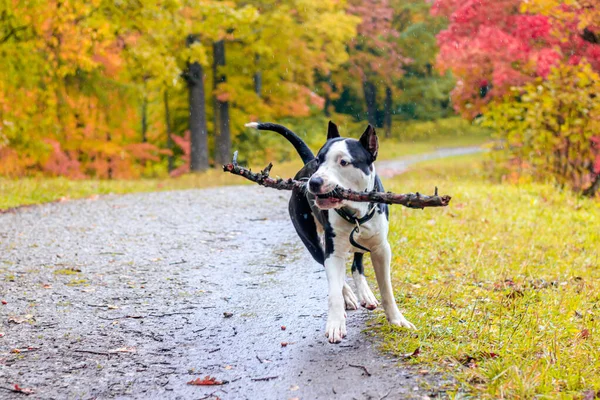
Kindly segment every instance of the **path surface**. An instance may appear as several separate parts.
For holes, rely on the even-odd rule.
[[[348,338],[339,345],[328,344],[323,334],[326,318],[326,278],[322,269],[300,244],[286,213],[288,194],[253,186],[234,187],[105,197],[23,209],[0,215],[0,298],[8,303],[0,306],[0,398],[25,397],[7,390],[15,385],[35,390],[34,398],[52,399],[79,398],[244,399],[375,399],[422,398],[436,394],[443,383],[438,376],[421,376],[376,352],[374,342],[362,332],[371,312],[364,309],[348,313]],[[222,386],[205,387],[186,385],[189,380],[207,375],[230,382]],[[363,365],[371,375],[352,365]]]

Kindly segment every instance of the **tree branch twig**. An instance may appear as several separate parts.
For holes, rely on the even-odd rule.
[[[390,192],[360,192],[344,188],[338,187],[328,194],[329,199],[330,198],[360,202],[368,202],[390,204],[399,204],[409,208],[420,209],[427,207],[443,207],[448,205],[451,199],[448,195],[439,196],[437,186],[433,196],[429,196],[418,193],[398,194]],[[306,182],[291,179],[273,178],[269,176],[270,171],[273,165],[271,163],[263,170],[257,173],[253,172],[249,169],[239,166],[237,162],[237,150],[234,154],[232,162],[223,166],[224,172],[228,172],[245,178],[262,186],[272,188],[279,190],[306,190]]]

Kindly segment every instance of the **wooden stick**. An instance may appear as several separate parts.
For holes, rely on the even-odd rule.
[[[391,204],[399,204],[409,208],[420,209],[427,207],[443,207],[449,204],[451,197],[447,195],[439,196],[437,186],[433,196],[423,195],[419,193],[397,194],[390,192],[360,192],[345,188],[337,187],[326,197],[359,202],[367,202]],[[237,164],[237,156],[238,152],[236,151],[233,158],[232,163],[223,165],[223,170],[232,174],[241,176],[251,181],[263,186],[280,190],[306,190],[306,182],[291,179],[273,178],[269,176],[270,171],[273,166],[271,162],[265,169],[258,173],[253,172],[249,169],[242,167]]]

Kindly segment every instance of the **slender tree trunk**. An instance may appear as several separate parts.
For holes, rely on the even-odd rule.
[[[328,118],[332,115],[331,114],[329,109],[331,104],[331,100],[329,94],[330,93],[325,93],[324,111],[324,115]]]
[[[147,109],[148,103],[146,94],[144,93],[142,101],[141,112],[141,132],[142,142],[145,143],[147,142],[147,130],[148,126],[147,121]]]
[[[255,62],[256,70],[254,74],[254,90],[258,97],[261,97],[263,81],[262,80],[262,73],[259,68],[260,55],[259,57],[258,53],[256,56],[255,54]]]
[[[368,122],[374,127],[376,127],[376,109],[377,111],[376,102],[376,89],[373,83],[367,80],[363,80],[363,88],[365,100],[367,108],[367,114]]]
[[[331,73],[329,73],[327,77],[327,79],[326,83],[328,87],[324,94],[324,101],[325,99],[324,106],[324,115],[329,118],[331,115],[330,111],[331,103],[330,91],[332,90],[331,79]]]
[[[190,170],[194,172],[206,170],[209,166],[207,142],[206,108],[205,99],[204,76],[203,67],[197,62],[188,64],[187,79],[189,91],[189,125],[191,141],[190,162]],[[191,35],[187,38],[187,44],[190,45],[197,39]]]
[[[173,146],[172,132],[169,103],[168,102],[168,91],[165,87],[163,100],[164,100],[165,117],[165,121],[167,137],[167,144],[166,142],[167,149],[171,152],[168,156],[168,172],[170,173],[174,168]]]
[[[392,91],[389,85],[386,89],[386,94],[384,108],[385,108],[384,113],[385,111],[384,119],[385,137],[387,138],[391,137],[392,119]]]
[[[215,125],[216,131],[218,126],[218,134],[216,137],[216,147],[215,160],[217,164],[224,164],[228,163],[231,156],[231,143],[229,119],[229,103],[226,101],[220,101],[215,95],[215,116],[218,118]],[[214,62],[213,60],[214,83],[215,90],[219,83],[226,83],[226,75],[218,69],[226,65],[225,56],[225,42],[222,40],[214,43],[213,48]]]

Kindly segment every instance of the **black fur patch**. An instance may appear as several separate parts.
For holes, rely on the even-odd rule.
[[[335,138],[327,141],[324,145],[319,151],[317,155],[318,162],[321,163],[325,162],[326,156],[330,149],[333,144],[338,142],[348,140],[344,138]]]
[[[295,229],[297,233],[308,250],[315,260],[320,264],[324,265],[325,255],[317,231],[317,226],[313,217],[313,213],[322,224],[324,217],[317,211],[313,210],[306,191],[302,190],[294,189],[289,202],[289,214]],[[296,174],[295,179],[299,180],[313,175],[317,168],[317,161],[314,159],[308,163]]]
[[[364,275],[364,269],[363,260],[364,254],[362,253],[354,253],[354,259],[352,264],[351,271],[353,273],[357,270],[359,274]]]
[[[378,203],[377,205],[378,209],[378,213],[385,213],[386,219],[389,220],[389,206],[386,204],[382,203]],[[375,182],[374,189],[379,192],[384,192],[384,188],[382,183],[378,175],[376,175],[375,178]]]
[[[331,225],[329,221],[329,211],[323,212],[325,219],[324,229],[325,243],[325,260],[334,252],[334,245],[333,238],[336,236]]]
[[[365,175],[369,175],[372,172],[370,167],[374,161],[372,156],[364,147],[358,140],[352,139],[346,139],[346,144],[349,152],[352,158],[352,165],[356,168],[360,169]]]

